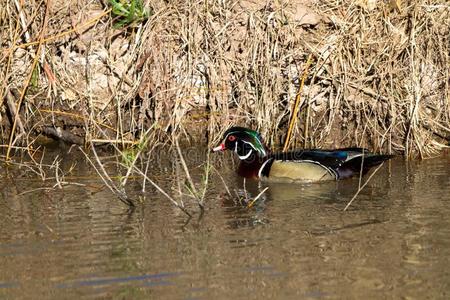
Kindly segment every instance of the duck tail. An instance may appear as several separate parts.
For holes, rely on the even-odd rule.
[[[363,157],[365,158],[360,157],[360,161],[359,166],[361,166],[361,161],[363,164],[363,168],[368,167],[366,168],[371,168],[380,164],[394,157],[396,155],[380,154],[373,154],[371,155]]]
[[[338,168],[339,177],[343,178],[348,177],[352,174],[359,174],[362,168],[362,175],[364,175],[373,167],[379,165],[384,162],[396,156],[395,155],[381,154],[367,154],[367,155],[355,157],[347,161]]]

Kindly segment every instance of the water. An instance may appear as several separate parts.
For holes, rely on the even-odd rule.
[[[405,163],[400,157],[382,167],[346,212],[342,211],[357,189],[359,180],[303,185],[246,183],[246,189],[254,196],[268,185],[269,189],[251,209],[235,203],[237,196],[230,197],[224,191],[222,180],[216,175],[212,176],[206,202],[206,211],[201,219],[196,215],[190,220],[150,186],[143,194],[138,180],[131,184],[129,194],[143,202],[131,214],[108,190],[89,167],[80,162],[67,181],[85,184],[67,186],[62,189],[43,189],[43,183],[38,177],[23,169],[2,169],[0,185],[0,299],[57,299],[80,298],[155,299],[358,299],[365,298],[450,299],[450,156],[417,162]],[[176,194],[180,170],[167,160],[161,159],[158,164],[152,164],[151,173],[166,191]],[[243,182],[234,176],[228,155],[223,159],[216,156],[214,164],[231,190],[242,190]],[[188,162],[193,168],[199,165],[197,161]]]

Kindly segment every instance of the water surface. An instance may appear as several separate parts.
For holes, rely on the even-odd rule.
[[[229,156],[213,161],[234,196],[228,196],[218,175],[212,174],[206,201],[206,210],[201,219],[197,213],[191,220],[149,185],[143,193],[141,181],[132,182],[128,192],[135,200],[142,201],[134,212],[129,212],[105,186],[88,165],[81,163],[64,179],[84,185],[71,185],[58,189],[41,189],[49,184],[22,168],[2,168],[0,180],[0,299],[65,299],[79,297],[88,298],[149,299],[354,299],[370,298],[450,299],[450,157],[445,157],[406,163],[399,157],[381,168],[346,212],[342,210],[358,189],[358,179],[316,184],[262,184],[246,181],[246,191],[254,196],[267,186],[268,190],[252,209],[240,204],[235,192],[242,194],[243,182],[235,176]],[[175,196],[183,176],[175,163],[161,158],[150,166],[150,175],[166,190]],[[196,178],[200,176],[199,158],[189,161]]]

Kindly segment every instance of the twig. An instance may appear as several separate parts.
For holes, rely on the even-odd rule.
[[[139,143],[141,146],[138,151],[134,156],[134,158],[132,162],[131,161],[131,166],[128,166],[128,168],[127,172],[122,181],[122,186],[125,186],[129,176],[131,175],[132,167],[135,166],[136,163],[141,154],[147,143],[147,136],[151,130],[152,130],[154,125],[151,126],[151,127],[147,129],[140,139]],[[119,151],[121,154],[123,156],[122,152]]]
[[[58,186],[58,182],[51,187],[49,187],[37,188],[25,191],[18,194],[16,195],[19,196],[35,192],[43,190],[46,191],[51,191],[55,189]],[[64,182],[64,181],[59,183],[61,185],[60,189],[61,188],[65,186],[73,185],[83,187],[87,186],[84,184],[73,182]]]
[[[363,150],[361,162],[360,169],[359,177],[358,188],[359,190],[361,187],[362,179],[363,175],[363,171],[364,163],[365,154],[364,150]]]
[[[51,110],[47,109],[38,109],[39,112],[44,113],[48,113],[52,114],[52,116],[55,114],[78,119],[85,121],[90,121],[94,123],[95,125],[104,127],[111,130],[115,132],[117,131],[117,129],[113,127],[91,118],[86,116],[82,115],[82,113],[78,114],[70,112],[52,109]],[[101,143],[102,140],[97,141]],[[129,143],[126,141],[124,141],[124,143]],[[96,141],[94,138],[92,141]]]
[[[353,197],[348,203],[344,209],[343,211],[346,211],[348,208],[356,198],[358,195],[364,188],[370,180],[375,174],[383,165],[385,163],[381,163],[369,177],[366,181],[358,190]]]
[[[295,122],[297,119],[298,110],[300,105],[301,95],[306,77],[307,77],[309,68],[312,62],[312,54],[310,54],[304,71],[300,85],[298,89],[294,105],[294,108],[291,117],[286,138],[283,149],[283,153],[287,151],[290,140]]]
[[[161,193],[168,199],[172,202],[173,206],[174,205],[181,210],[187,215],[190,217],[192,217],[191,213],[183,206],[181,205],[168,194],[152,180],[141,170],[135,166],[133,166],[136,172],[140,174]]]
[[[141,171],[135,164],[136,159],[131,165],[128,170],[128,174],[133,169],[138,173],[142,175],[146,181],[147,181],[151,184],[161,193],[175,206],[185,213],[185,214],[191,218],[192,216],[190,212],[183,206],[185,205],[181,205],[176,201],[157,184],[146,175],[147,174]],[[112,145],[116,151],[118,151],[122,156],[122,153],[117,147],[114,143]],[[106,135],[103,130],[97,126],[97,127],[102,134],[106,136]],[[154,127],[153,126],[145,132],[144,136],[146,136],[150,130]],[[124,194],[122,191],[118,190],[119,195]],[[94,148],[92,141],[91,143],[91,147]],[[98,171],[96,172],[102,177]],[[110,188],[111,188],[108,184],[106,185]],[[92,163],[88,157],[88,160]],[[102,164],[100,166],[103,168]],[[112,182],[110,179],[108,181]],[[94,168],[96,167],[93,164]],[[140,155],[136,155],[137,157]],[[111,187],[115,187],[114,185]]]
[[[92,139],[89,141],[93,143],[104,144],[129,144],[134,145],[139,144],[139,142],[130,140],[116,139]]]
[[[18,12],[19,16],[20,24],[24,32],[25,40],[27,43],[30,42],[30,38],[31,39],[29,31],[27,29],[27,23],[21,6],[18,0],[14,0],[14,3]]]
[[[150,164],[150,159],[147,159],[145,170],[144,173],[146,177],[147,175]],[[142,186],[142,192],[144,193],[146,189],[146,182],[145,178],[144,178]]]
[[[37,188],[25,191],[18,194],[16,195],[19,196],[24,195],[26,194],[35,192],[43,190],[45,191],[49,191],[54,190],[54,187],[45,187],[41,188]]]
[[[200,199],[193,180],[192,179],[190,175],[190,173],[183,156],[180,148],[179,143],[177,138],[175,138],[175,144],[178,154],[179,155],[181,164],[185,172],[187,178],[191,187],[192,191],[193,194],[196,199],[199,206],[202,211],[204,208],[202,201],[202,199]]]
[[[16,109],[14,97],[8,87],[6,87],[6,101],[10,114],[14,121],[17,117],[17,125],[19,129],[20,134],[25,134],[25,129],[21,120],[20,116],[17,111]]]
[[[205,172],[203,184],[203,189],[200,200],[201,203],[200,206],[202,209],[204,206],[204,202],[208,185],[209,180],[210,164],[210,152],[208,152],[207,155],[207,162],[205,168]],[[203,209],[202,212],[203,214]]]
[[[35,56],[32,65],[31,70],[28,75],[24,83],[17,106],[16,111],[17,113],[14,119],[13,124],[10,135],[9,143],[9,148],[7,149],[6,158],[7,162],[10,158],[10,153],[11,149],[10,147],[13,146],[14,137],[14,133],[15,129],[18,124],[18,114],[26,93],[28,87],[34,72],[34,70],[38,62],[39,54],[40,54],[41,46],[43,42],[43,35],[47,28],[49,14],[51,2],[50,0],[46,4],[46,10],[42,27]]]
[[[246,199],[250,198],[248,196],[248,195],[246,187],[246,179],[244,176],[243,181],[243,186],[245,200]]]
[[[132,208],[135,207],[134,203],[131,201],[124,191],[120,189],[115,185],[106,171],[98,156],[94,146],[91,142],[91,147],[99,168],[101,169],[99,170],[89,157],[83,150],[80,146],[79,150],[84,154],[86,158],[94,168],[95,170],[108,188],[118,197],[120,201]]]
[[[254,203],[256,203],[256,202],[263,194],[265,192],[270,188],[268,187],[267,187],[257,195],[247,206],[247,208],[249,208],[253,207]]]
[[[223,184],[227,192],[230,197],[233,197],[223,177],[224,176],[221,176],[220,172],[212,165],[211,164],[212,169],[217,173]]]
[[[45,43],[49,42],[72,33],[77,32],[81,29],[89,26],[93,24],[105,16],[109,14],[112,10],[113,9],[109,9],[95,17],[83,24],[79,26],[64,32],[57,34],[53,36],[50,36],[40,40],[26,43],[14,46],[4,50],[6,51],[15,50],[13,49],[22,48],[26,48],[26,47],[38,44]]]

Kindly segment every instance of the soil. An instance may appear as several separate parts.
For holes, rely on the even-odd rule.
[[[397,0],[385,5],[372,0],[334,7],[333,2],[301,1],[240,1],[208,7],[191,7],[185,3],[155,1],[143,3],[154,12],[147,21],[116,28],[119,17],[105,11],[110,8],[108,1],[79,1],[75,3],[57,0],[48,7],[46,28],[39,28],[45,21],[45,8],[29,2],[19,9],[13,7],[26,21],[33,20],[18,44],[38,40],[40,29],[49,39],[29,83],[25,99],[20,107],[19,121],[24,129],[35,135],[42,134],[71,143],[84,144],[87,138],[138,140],[141,133],[152,126],[164,132],[186,131],[213,141],[230,124],[242,124],[259,128],[271,144],[282,143],[310,50],[322,57],[336,56],[337,61],[347,59],[336,54],[344,42],[340,32],[357,35],[365,31],[352,32],[351,19],[353,13],[366,14],[368,18],[377,14],[391,19],[397,30],[393,33],[399,44],[404,43],[406,29],[400,27],[407,7]],[[376,73],[369,71],[361,81],[350,73],[374,63],[380,75],[384,70],[376,63],[377,56],[360,67],[355,60],[344,66],[325,60],[310,73],[302,91],[301,114],[295,128],[295,144],[309,147],[363,146],[408,154],[408,146],[425,157],[445,148],[450,139],[448,124],[450,117],[448,87],[442,77],[448,70],[442,70],[440,63],[421,65],[420,88],[427,87],[428,92],[420,103],[398,95],[393,100],[379,84]],[[3,143],[8,144],[15,113],[6,104],[13,102],[17,107],[37,49],[32,47],[20,47],[12,52],[8,85],[1,88],[10,92],[12,100],[1,106],[0,117]],[[4,13],[0,13],[0,24],[7,29],[9,18]],[[346,48],[347,53],[358,56],[362,50]],[[373,47],[372,51],[379,51],[374,44],[362,45],[361,49]],[[224,36],[219,45],[212,44],[220,34]],[[407,96],[413,87],[405,86],[403,91]],[[441,30],[444,37],[448,30],[443,26]],[[400,108],[393,109],[392,100]],[[406,104],[397,104],[403,98]]]

